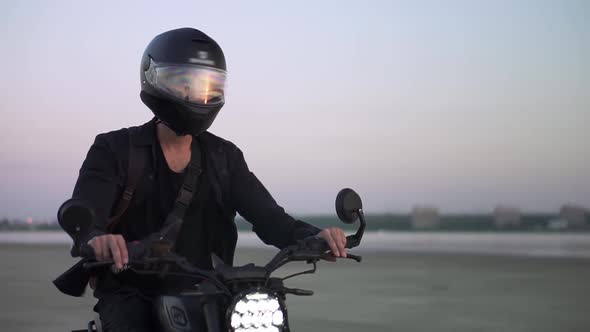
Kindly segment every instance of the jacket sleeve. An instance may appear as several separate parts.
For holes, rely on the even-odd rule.
[[[72,196],[84,200],[94,209],[95,215],[95,225],[93,229],[80,240],[84,243],[96,236],[107,233],[107,225],[109,215],[117,197],[119,197],[122,189],[121,173],[121,162],[112,148],[113,144],[109,144],[107,137],[108,134],[100,134],[96,138],[93,144],[90,148],[80,170],[78,178]]]
[[[293,244],[298,240],[315,235],[321,231],[318,228],[299,220],[295,219],[286,213],[284,209],[278,205],[263,185],[249,169],[244,159],[243,152],[234,146],[235,149],[230,159],[231,185],[231,200],[233,205],[237,212],[253,225],[253,230],[264,243],[281,248]]]

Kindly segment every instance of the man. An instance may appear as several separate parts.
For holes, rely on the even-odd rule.
[[[168,220],[181,220],[174,234],[174,250],[201,268],[211,268],[211,253],[216,253],[226,264],[232,264],[237,235],[234,219],[237,212],[253,225],[253,230],[266,243],[281,248],[310,236],[319,236],[327,241],[334,257],[346,257],[345,236],[340,228],[319,229],[289,216],[275,201],[247,166],[242,153],[235,145],[206,131],[224,104],[224,86],[226,75],[226,65],[222,50],[214,40],[198,30],[185,28],[166,32],[155,37],[145,50],[141,63],[141,99],[156,117],[144,125],[98,135],[82,166],[73,196],[89,202],[95,210],[96,226],[83,239],[93,248],[97,260],[114,259],[116,268],[121,269],[129,258],[127,243],[141,240],[168,227]],[[97,276],[95,294],[99,301],[94,309],[99,312],[105,331],[148,331],[153,326],[149,291],[169,286],[156,279],[125,271],[117,274],[105,273]],[[188,192],[191,199],[183,204],[178,203]],[[140,174],[134,181],[134,174]]]

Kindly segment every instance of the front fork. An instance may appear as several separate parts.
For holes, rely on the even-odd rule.
[[[222,314],[218,304],[219,297],[217,288],[209,282],[206,281],[199,284],[199,290],[204,294],[201,300],[203,310],[203,314],[204,314],[208,332],[222,332],[222,324],[224,324],[223,317],[226,316]]]

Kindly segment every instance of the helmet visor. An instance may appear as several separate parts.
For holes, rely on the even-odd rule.
[[[203,66],[193,65],[185,65],[157,64],[152,61],[150,67],[145,73],[146,78],[150,84],[162,93],[187,102],[200,105],[218,105],[224,103],[224,92],[226,76],[225,71]]]

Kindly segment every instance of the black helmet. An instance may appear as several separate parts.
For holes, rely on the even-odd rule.
[[[142,100],[152,111],[159,120],[175,131],[177,135],[197,135],[208,129],[224,104],[224,89],[226,74],[226,65],[224,55],[218,44],[212,39],[201,31],[190,28],[182,28],[163,33],[155,37],[146,48],[142,58],[140,72],[141,91],[140,96]]]

